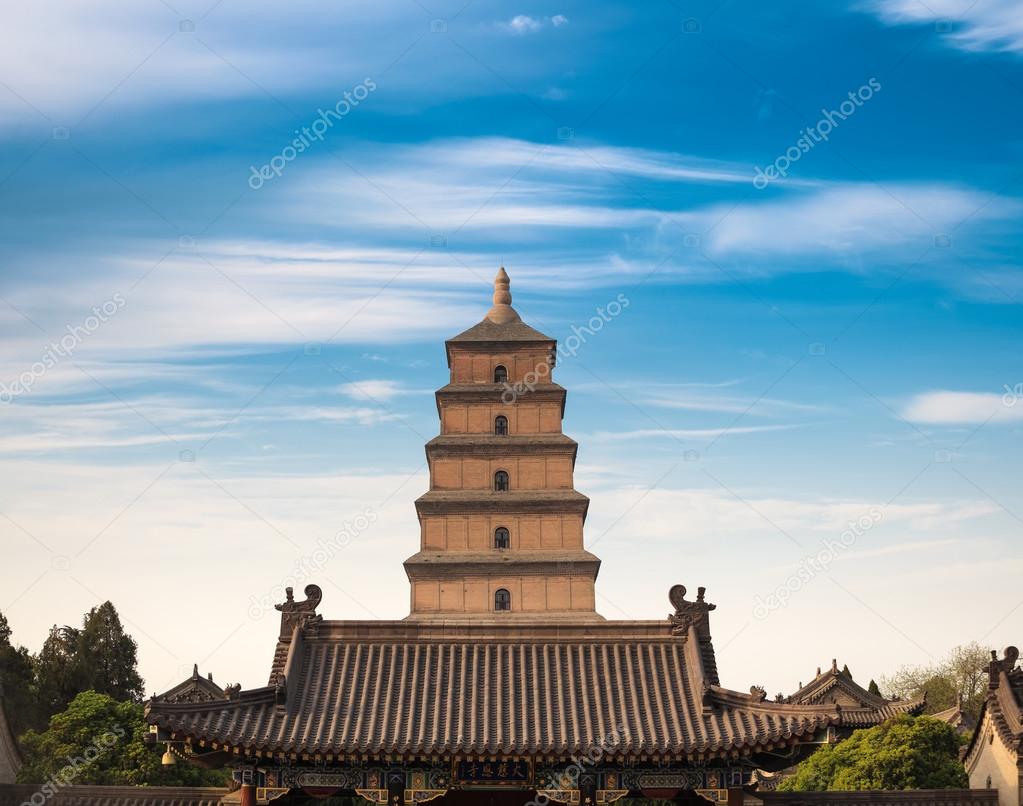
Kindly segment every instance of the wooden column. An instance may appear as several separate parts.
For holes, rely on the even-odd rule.
[[[250,783],[242,783],[240,791],[240,806],[256,806],[256,789],[254,784]]]
[[[580,806],[595,806],[596,802],[596,791],[597,785],[596,776],[589,774],[584,774],[580,776],[578,786],[580,794]]]
[[[388,806],[404,806],[406,777],[403,769],[393,769],[386,774],[386,784],[388,799]]]

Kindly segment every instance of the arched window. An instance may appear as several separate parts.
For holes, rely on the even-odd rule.
[[[511,597],[509,591],[505,589],[499,589],[495,592],[494,605],[495,611],[511,611]]]
[[[508,418],[502,415],[500,415],[495,418],[494,425],[494,434],[503,436],[508,434]]]
[[[500,470],[495,473],[494,478],[494,491],[508,491],[509,487],[509,477],[507,471]]]
[[[510,539],[509,530],[504,527],[499,527],[495,530],[494,537],[494,547],[497,549],[508,549],[510,546]]]
[[[502,365],[497,365],[494,370],[494,383],[503,383],[507,382],[508,374],[506,367]]]

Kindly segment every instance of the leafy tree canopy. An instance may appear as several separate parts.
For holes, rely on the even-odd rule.
[[[137,645],[133,638],[124,631],[117,611],[109,600],[85,614],[78,642],[78,663],[80,667],[84,688],[106,693],[118,700],[141,702],[143,695],[143,682],[137,671]]]
[[[979,715],[981,705],[986,694],[986,674],[990,653],[975,641],[953,649],[946,658],[931,666],[905,666],[889,677],[882,677],[881,687],[892,696],[904,699],[913,699],[927,692],[927,704],[926,713],[935,713],[957,705],[968,718],[975,720]]]
[[[108,694],[115,699],[142,702],[143,682],[137,671],[137,646],[133,638],[125,632],[115,607],[108,600],[85,614],[81,628],[53,626],[36,660],[35,688],[39,708],[45,718],[64,710],[79,692],[90,690]]]
[[[34,667],[32,657],[26,648],[22,646],[15,647],[11,642],[12,632],[6,617],[0,612],[0,684],[2,684],[5,709],[13,734],[18,735],[36,722],[38,715],[38,708],[34,693]]]
[[[779,789],[793,791],[894,790],[928,788],[964,788],[968,786],[968,777],[958,758],[959,736],[950,725],[935,719],[903,715],[872,728],[854,731],[851,737],[837,744],[824,746],[798,766],[795,776],[781,781]]]
[[[85,691],[75,696],[66,710],[52,717],[46,730],[41,732],[29,731],[22,738],[24,764],[18,775],[19,782],[60,787],[72,784],[192,786],[222,786],[227,784],[228,772],[206,770],[187,763],[163,767],[159,754],[143,743],[148,729],[143,717],[143,707],[136,702],[115,700],[111,696],[93,691]]]

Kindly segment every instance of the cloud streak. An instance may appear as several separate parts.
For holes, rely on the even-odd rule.
[[[939,25],[944,37],[957,48],[968,51],[1023,52],[1023,16],[1018,3],[1013,0],[929,0],[925,3],[918,0],[875,0],[865,7],[879,16],[887,25],[920,24]]]
[[[937,425],[961,425],[1014,422],[1023,421],[1023,400],[1012,391],[1001,394],[952,391],[941,390],[922,393],[912,398],[904,407],[901,413],[903,418],[912,422]]]

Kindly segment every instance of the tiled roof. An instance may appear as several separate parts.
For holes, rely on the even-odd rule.
[[[525,512],[529,513],[578,511],[585,513],[589,503],[588,497],[574,490],[514,490],[498,493],[488,490],[430,490],[418,498],[415,503],[419,514],[441,511],[446,513],[454,511],[453,505],[458,505],[461,511]]]
[[[796,704],[833,704],[841,709],[843,725],[847,727],[866,727],[875,725],[901,714],[917,715],[926,707],[926,697],[906,701],[894,700],[890,701],[871,693],[858,684],[849,676],[838,669],[837,663],[833,660],[831,668],[822,673],[819,668],[813,680],[788,697],[785,701]]]
[[[461,455],[477,453],[487,455],[498,452],[505,456],[515,455],[517,452],[535,447],[542,447],[546,455],[569,454],[574,456],[579,444],[573,439],[562,433],[549,434],[511,434],[505,435],[483,434],[446,434],[435,437],[426,443],[427,452],[432,455]]]
[[[505,627],[491,624],[478,627],[475,634],[462,626],[412,624],[408,622],[313,622],[297,629],[287,651],[280,685],[240,692],[234,699],[203,703],[166,703],[157,698],[148,707],[149,721],[195,742],[268,753],[432,755],[460,753],[565,756],[584,751],[617,728],[624,736],[623,752],[666,756],[713,755],[784,746],[840,719],[835,707],[779,704],[710,685],[704,663],[707,646],[692,626],[687,637],[672,634],[668,621]]]
[[[972,737],[964,752],[964,757],[970,757],[981,749],[978,740],[985,731],[985,725],[990,722],[994,733],[1005,747],[1018,758],[1023,757],[1023,668],[1016,667],[1020,651],[1013,645],[1005,649],[1003,659],[998,659],[994,651],[988,669],[988,691]]]
[[[702,587],[695,602],[686,599],[682,585],[671,590],[674,613],[662,621],[554,621],[517,614],[480,620],[326,621],[314,613],[323,593],[311,584],[302,603],[289,598],[282,606],[282,627],[268,686],[251,690],[217,689],[199,675],[147,703],[147,719],[162,731],[207,751],[335,758],[395,756],[520,755],[566,758],[618,733],[620,754],[635,757],[707,759],[779,751],[814,738],[823,727],[867,723],[870,708],[850,709],[831,703],[771,702],[757,686],[745,694],[720,687],[707,616],[715,607],[705,601]]]
[[[514,574],[551,573],[561,569],[585,569],[596,573],[601,561],[592,553],[582,550],[530,550],[440,551],[427,549],[416,553],[405,561],[405,569],[411,578],[414,568],[449,569],[463,573],[470,570],[474,573],[508,573],[509,568],[514,568]]]
[[[455,343],[478,342],[555,342],[553,338],[538,331],[520,320],[503,323],[497,323],[485,319],[467,330],[448,340],[448,344]]]
[[[45,799],[53,806],[217,806],[228,793],[226,788],[139,786],[72,785],[68,786],[55,786],[55,794]],[[38,784],[22,784],[18,785],[0,785],[0,806],[23,806],[42,792]]]

